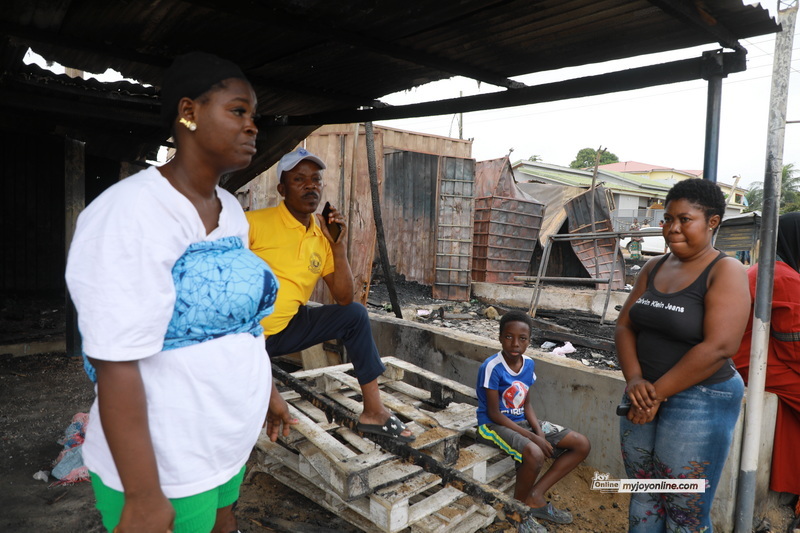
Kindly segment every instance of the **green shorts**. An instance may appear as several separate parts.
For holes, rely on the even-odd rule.
[[[216,518],[217,509],[223,508],[233,504],[239,497],[239,490],[244,477],[246,467],[242,467],[241,471],[235,475],[227,482],[215,488],[199,494],[182,498],[170,499],[176,513],[173,533],[202,533],[212,531]],[[90,472],[92,485],[96,499],[96,507],[100,511],[104,527],[110,532],[118,525],[124,504],[124,493],[117,491],[106,486],[97,474]]]

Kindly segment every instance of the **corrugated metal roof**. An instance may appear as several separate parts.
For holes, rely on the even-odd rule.
[[[432,2],[425,0],[360,0],[352,2],[313,0],[242,1],[166,0],[111,2],[104,0],[74,0],[66,3],[47,0],[14,0],[0,11],[0,114],[15,118],[21,106],[32,107],[10,82],[26,71],[21,59],[29,46],[47,58],[73,68],[97,73],[112,68],[129,77],[158,87],[165,68],[174,56],[192,50],[207,50],[241,64],[256,89],[261,114],[277,116],[353,111],[362,106],[380,106],[380,97],[435,80],[461,75],[505,87],[519,87],[513,76],[719,42],[730,49],[739,47],[738,40],[776,31],[777,27],[764,8],[743,5],[740,0],[705,0],[701,3],[678,0],[520,0],[502,1],[468,0]],[[89,122],[69,110],[70,94],[59,93],[64,105],[36,118],[38,128],[76,128],[86,135],[104,127],[101,121]],[[261,156],[257,164],[269,166],[270,158],[314,127],[263,129],[260,138],[269,140],[266,158]],[[152,126],[153,120],[143,107],[141,119],[129,118],[129,129],[144,140],[161,142],[165,134]],[[92,105],[112,116],[117,102],[95,98]]]

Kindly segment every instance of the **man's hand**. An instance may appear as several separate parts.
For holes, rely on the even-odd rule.
[[[319,214],[316,215],[318,220],[319,225],[323,233],[330,243],[335,244],[340,242],[344,242],[343,236],[347,231],[347,226],[344,218],[341,212],[331,205],[330,212],[328,215],[328,219],[326,220]],[[335,223],[339,225],[341,231],[336,240],[334,240],[328,229],[328,224],[332,224]]]

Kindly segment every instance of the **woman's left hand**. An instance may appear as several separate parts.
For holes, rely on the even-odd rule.
[[[627,416],[628,420],[635,424],[645,424],[651,422],[655,417],[659,409],[661,401],[656,401],[654,405],[647,409],[645,409],[638,407],[632,406]]]
[[[641,410],[648,411],[659,402],[658,397],[654,385],[649,381],[642,378],[634,378],[627,383],[626,392],[632,404],[634,410]]]
[[[278,392],[274,384],[268,409],[266,421],[266,434],[272,442],[275,442],[281,434],[285,437],[290,434],[291,426],[299,423],[298,419],[291,417],[287,403]]]

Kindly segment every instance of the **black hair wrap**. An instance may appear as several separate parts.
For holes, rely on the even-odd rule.
[[[165,72],[161,89],[161,116],[162,122],[167,128],[171,128],[178,112],[177,106],[180,100],[185,97],[192,99],[196,99],[221,81],[231,78],[247,79],[241,69],[235,64],[212,54],[201,52],[191,52],[175,58],[172,64]]]
[[[791,212],[780,216],[778,225],[777,246],[776,252],[780,259],[796,270],[800,270],[800,212]]]

